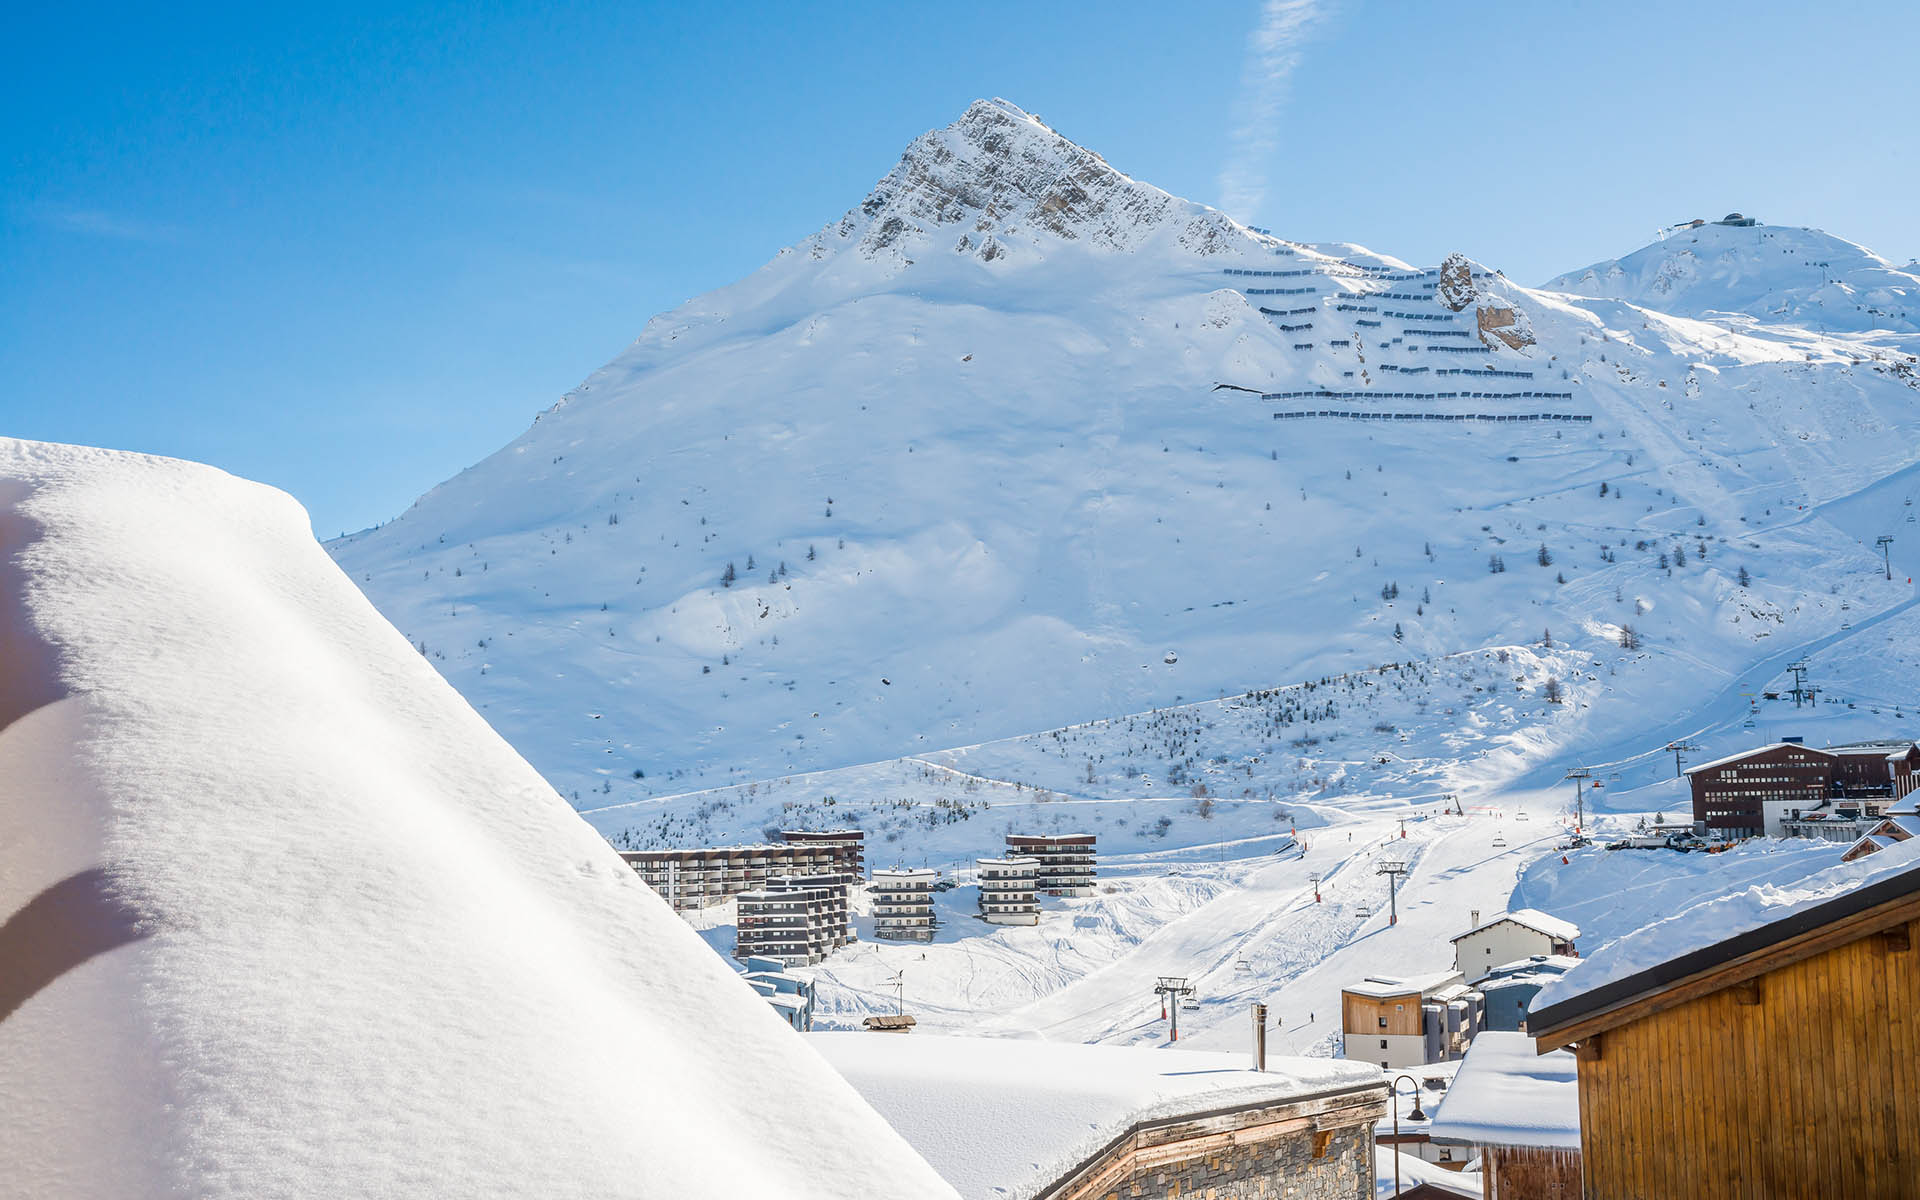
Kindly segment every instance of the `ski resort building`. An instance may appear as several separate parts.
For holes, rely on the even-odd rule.
[[[1275,1059],[1264,1072],[1251,1069],[1246,1055],[937,1035],[890,1039],[829,1031],[806,1039],[968,1200],[1099,1200],[1147,1196],[1353,1200],[1374,1195],[1374,1123],[1386,1114],[1387,1084],[1370,1065],[1319,1058]]]
[[[706,848],[619,851],[621,858],[678,912],[715,905],[743,892],[762,889],[775,877],[824,873],[847,874],[858,879],[864,872],[864,833],[858,829],[821,832],[785,830],[782,843]]]
[[[1887,809],[1882,819],[1870,827],[1842,856],[1842,862],[1851,862],[1870,854],[1920,835],[1920,793],[1913,793]]]
[[[986,922],[1007,925],[1037,925],[1039,917],[1035,880],[1039,861],[1033,858],[977,859],[980,918]]]
[[[1575,941],[1580,933],[1576,925],[1533,909],[1522,909],[1497,914],[1485,922],[1480,921],[1478,910],[1470,913],[1471,929],[1451,939],[1456,958],[1456,970],[1466,979],[1475,980],[1497,966],[1537,956],[1577,957]]]
[[[1562,975],[1581,961],[1573,957],[1550,955],[1534,955],[1527,959],[1501,965],[1473,982],[1473,986],[1483,997],[1483,1031],[1525,1032],[1528,1009],[1533,999],[1550,981]]]
[[[1486,1200],[1582,1200],[1582,1175],[1580,1101],[1575,1055],[1563,1049],[1540,1055],[1529,1037],[1518,1033],[1490,1031],[1481,1035],[1464,1059],[1430,1123],[1428,1134],[1435,1146],[1451,1146],[1481,1158],[1482,1193]],[[1667,1142],[1686,1141],[1672,1136],[1679,1126],[1667,1130]],[[1713,1194],[1709,1191],[1692,1191],[1690,1195]]]
[[[814,1011],[814,990],[812,981],[789,973],[781,960],[751,956],[746,959],[745,981],[797,1032],[811,1031]]]
[[[735,958],[761,957],[777,960],[788,965],[812,965],[851,941],[849,892],[856,878],[844,872],[783,878],[772,880],[762,889],[739,893]]]
[[[1373,976],[1342,990],[1343,1047],[1346,1058],[1378,1064],[1382,1069],[1397,1070],[1461,1058],[1483,1025],[1483,994],[1465,985],[1459,972],[1444,972],[1405,978]]]
[[[1092,894],[1096,874],[1095,835],[1081,833],[1060,835],[1007,835],[1005,841],[1011,856],[1036,859],[1035,890],[1045,894],[1059,896],[1080,896]]]
[[[823,848],[833,855],[834,869],[862,876],[865,871],[864,848],[864,831],[855,827],[830,830],[783,830],[780,834],[781,842],[787,846]]]
[[[937,872],[930,869],[912,870],[875,870],[869,888],[872,904],[875,939],[930,942],[934,935],[933,890]]]
[[[1666,921],[1620,938],[1539,996],[1530,1015],[1529,1030],[1540,1052],[1577,1048],[1579,1127],[1586,1196],[1599,1200],[1697,1197],[1911,1196],[1920,1174],[1920,1034],[1913,1015],[1920,1010],[1920,846],[1901,842],[1856,865],[1831,868],[1791,890],[1738,892],[1689,908],[1686,923]]]
[[[1711,837],[1736,838],[1759,836],[1824,836],[1851,841],[1890,805],[1920,787],[1920,747],[1909,741],[1870,741],[1820,749],[1790,741],[1771,744],[1687,769],[1696,824],[1703,824]]]

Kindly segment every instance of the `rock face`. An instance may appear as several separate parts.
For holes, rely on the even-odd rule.
[[[1530,326],[1516,309],[1502,305],[1490,303],[1477,308],[1478,339],[1490,348],[1495,348],[1495,339],[1509,348],[1518,350],[1535,342]]]
[[[1455,312],[1462,311],[1476,299],[1477,293],[1473,279],[1471,261],[1464,255],[1456,252],[1449,255],[1442,263],[1436,295],[1447,308]]]
[[[1201,255],[1251,247],[1262,240],[1220,213],[1135,180],[1113,168],[1099,155],[1071,142],[1013,104],[1000,99],[975,101],[957,122],[917,138],[862,203],[809,241],[808,250],[817,259],[851,245],[864,258],[907,262],[933,251],[948,251],[995,262],[1043,235],[1114,251],[1132,251],[1162,230],[1172,230],[1180,245]]]

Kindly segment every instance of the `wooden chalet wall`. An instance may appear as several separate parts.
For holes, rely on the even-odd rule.
[[[1578,1065],[1585,1192],[1592,1200],[1652,1200],[1703,1197],[1912,1197],[1920,1195],[1920,964],[1920,920],[1910,920],[1867,934],[1744,981],[1696,996],[1583,1040]]]
[[[1582,1200],[1581,1156],[1577,1151],[1539,1148],[1486,1147],[1483,1151],[1483,1195],[1486,1200]]]

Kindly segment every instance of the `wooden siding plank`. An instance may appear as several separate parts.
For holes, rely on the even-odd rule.
[[[1913,1018],[1920,1013],[1920,949],[1890,957],[1887,973],[1888,987],[1888,1012],[1899,1041],[1894,1061],[1897,1128],[1903,1133],[1920,1128],[1920,1029]],[[1910,1137],[1899,1137],[1895,1143],[1900,1179],[1920,1178],[1920,1150]],[[1909,943],[1920,944],[1920,921],[1908,924]]]
[[[1608,1031],[1599,1054],[1580,1058],[1580,1118],[1586,1195],[1597,1198],[1823,1195],[1855,1197],[1912,1196],[1920,1179],[1920,1153],[1909,1141],[1920,1120],[1920,948],[1896,952],[1890,940],[1864,936],[1772,971],[1761,979],[1758,1004],[1746,1004],[1724,989]]]

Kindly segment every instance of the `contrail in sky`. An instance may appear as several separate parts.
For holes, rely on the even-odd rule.
[[[1256,217],[1267,192],[1269,163],[1279,144],[1278,129],[1279,116],[1287,97],[1289,80],[1300,59],[1300,48],[1311,28],[1328,10],[1319,0],[1264,0],[1258,26],[1250,33],[1228,160],[1218,179],[1223,209],[1241,220]]]

